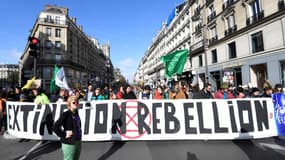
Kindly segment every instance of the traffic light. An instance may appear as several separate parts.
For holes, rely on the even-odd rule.
[[[29,55],[33,57],[37,57],[37,56],[39,53],[39,48],[40,50],[39,43],[39,39],[35,37],[29,37]]]

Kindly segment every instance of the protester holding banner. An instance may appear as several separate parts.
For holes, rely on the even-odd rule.
[[[215,98],[218,99],[230,99],[234,98],[233,94],[229,91],[229,88],[227,83],[223,83],[221,86],[221,89],[217,91],[214,95]]]
[[[16,87],[15,89],[15,93],[14,97],[15,101],[20,101],[20,98],[22,93],[20,92],[22,92],[20,87]]]
[[[110,98],[108,99],[112,100],[116,100],[117,99],[117,95],[112,91],[111,93],[110,91]]]
[[[206,83],[203,89],[202,89],[198,92],[194,94],[193,99],[212,99],[214,98],[211,92],[212,90],[212,85],[210,83]]]
[[[3,91],[1,91],[0,96],[0,134],[2,135],[7,128],[6,128],[7,126],[6,121],[7,123],[6,118],[6,98]]]
[[[66,100],[65,94],[66,90],[63,88],[62,88],[57,92],[59,92],[57,96],[57,98],[56,102],[65,102]]]
[[[169,99],[169,94],[170,90],[167,84],[165,84],[164,87],[164,99]]]
[[[68,110],[62,113],[57,121],[55,122],[54,127],[54,131],[60,138],[62,144],[62,148],[64,160],[78,160],[80,156],[81,148],[81,137],[82,139],[81,121],[78,112],[79,101],[77,96],[70,96],[67,101]]]
[[[126,91],[123,96],[123,99],[137,99],[137,98],[134,92],[133,91],[132,86],[128,85],[126,88]]]
[[[87,88],[87,91],[86,91],[84,99],[87,101],[91,101],[91,97],[93,96],[94,90],[93,92],[93,87],[90,83]]]
[[[139,94],[139,99],[152,99],[151,87],[149,85],[145,85],[142,93],[141,91]]]
[[[117,99],[123,99],[124,92],[125,94],[124,87],[122,86],[120,86],[119,89],[120,90],[116,93]]]
[[[101,93],[101,89],[100,88],[96,88],[96,90],[94,92],[93,97],[92,95],[91,100],[104,100],[105,99],[103,95]]]
[[[34,103],[39,104],[46,104],[50,103],[50,101],[46,94],[45,94],[41,88],[32,88],[32,91],[35,97],[34,102]]]
[[[186,96],[184,92],[183,93],[183,89],[181,85],[177,82],[176,82],[174,86],[174,88],[170,93],[170,94],[169,98],[172,99],[186,99]]]
[[[251,89],[250,96],[252,98],[256,98],[261,97],[260,94],[260,92],[258,88],[254,87]]]
[[[10,87],[7,93],[7,101],[16,101],[15,98],[15,92],[13,88],[14,87]]]
[[[272,98],[273,90],[271,86],[267,86],[269,87],[265,87],[263,93],[262,97],[268,97]]]
[[[34,96],[31,90],[26,88],[25,87],[22,91],[22,96],[21,94],[20,102],[33,102],[35,97]]]
[[[156,90],[155,90],[153,99],[164,99],[164,92],[162,86],[158,85],[160,86],[157,86]]]
[[[283,93],[282,84],[276,84],[274,89],[274,93]]]

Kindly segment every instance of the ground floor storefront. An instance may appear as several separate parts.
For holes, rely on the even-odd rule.
[[[281,83],[284,87],[285,83],[285,52],[278,52],[280,53],[275,53],[245,58],[236,60],[237,61],[227,62],[218,64],[208,65],[209,73],[208,82],[212,83],[214,87],[218,89],[223,82],[227,82],[229,86],[234,87],[241,86],[239,85],[245,86],[262,88],[265,80],[268,79],[273,86],[278,83]],[[193,72],[192,70],[194,84],[198,84],[201,86],[199,83],[204,83],[206,79],[205,72],[205,68],[199,68]]]

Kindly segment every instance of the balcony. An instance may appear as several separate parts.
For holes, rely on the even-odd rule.
[[[284,0],[279,0],[278,5],[279,12],[280,11],[285,9],[285,5]]]
[[[195,33],[200,33],[202,30],[202,24],[200,22],[199,24],[195,26]]]
[[[200,16],[200,13],[201,9],[199,5],[198,7],[194,9],[194,15],[192,16],[192,20],[195,21],[199,20]]]
[[[264,18],[264,11],[263,10],[261,11],[258,13],[257,13],[254,15],[248,18],[246,21],[247,26],[255,23],[263,18]]]
[[[204,51],[204,49],[205,41],[201,40],[196,43],[191,45],[189,55],[191,57],[193,57],[203,51]]]
[[[37,20],[41,23],[55,24],[58,25],[66,25],[67,24],[66,21],[60,20],[56,20],[48,18],[40,18]]]
[[[237,25],[232,26],[234,27],[229,28],[226,30],[225,31],[225,36],[227,36],[233,33],[237,30]]]
[[[217,35],[209,39],[209,45],[211,45],[215,43],[218,39],[218,36]]]
[[[214,11],[207,17],[208,23],[213,20],[216,16],[216,11]]]
[[[225,10],[229,8],[233,5],[235,1],[233,0],[228,0],[222,4],[224,5],[222,6],[223,10]]]

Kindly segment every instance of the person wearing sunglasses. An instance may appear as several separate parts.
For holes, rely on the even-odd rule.
[[[53,129],[57,136],[59,136],[61,141],[62,145],[63,156],[64,160],[78,160],[80,156],[81,148],[81,139],[82,135],[81,122],[78,112],[79,103],[78,101],[78,97],[76,96],[70,96],[67,101],[67,106],[68,110],[62,113],[59,118],[55,123],[54,125],[54,129]]]

